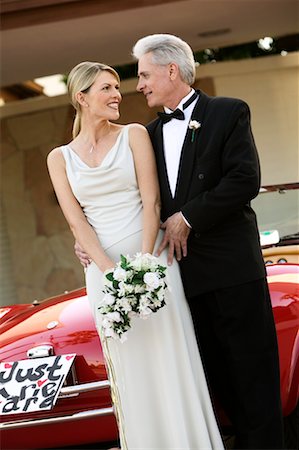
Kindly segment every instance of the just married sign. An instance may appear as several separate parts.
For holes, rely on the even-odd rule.
[[[13,362],[4,362],[0,363],[0,414],[17,414],[36,411],[49,410],[54,406],[61,388],[75,358],[75,354],[68,354],[41,358],[24,360]]]

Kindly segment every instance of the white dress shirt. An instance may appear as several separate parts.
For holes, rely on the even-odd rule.
[[[182,99],[177,108],[183,111],[185,116],[184,120],[173,119],[163,125],[163,134],[164,152],[167,171],[169,183],[172,195],[174,198],[176,188],[182,148],[187,130],[196,101],[192,102],[184,111],[183,108],[183,104],[196,92],[192,89],[190,93]],[[165,113],[171,113],[172,111],[164,106]]]

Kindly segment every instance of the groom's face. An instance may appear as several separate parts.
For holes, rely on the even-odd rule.
[[[149,107],[162,106],[168,106],[170,100],[173,95],[173,86],[170,80],[170,69],[169,65],[162,65],[154,64],[152,60],[152,53],[146,53],[138,60],[138,75],[139,81],[136,89],[144,94],[146,98]]]

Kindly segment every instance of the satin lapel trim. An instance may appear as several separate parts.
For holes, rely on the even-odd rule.
[[[173,199],[170,187],[169,182],[166,164],[164,150],[163,136],[162,127],[162,120],[157,126],[156,131],[156,148],[157,170],[159,175],[160,187],[161,193],[168,196],[169,200],[173,201]]]
[[[209,100],[208,96],[200,91],[199,92],[200,96],[197,103],[194,108],[191,118],[191,120],[195,120],[201,124],[201,127],[194,132],[194,141],[192,142],[192,130],[188,127],[184,142],[182,149],[175,195],[175,200],[179,209],[184,204],[189,188],[191,182],[196,152],[200,152],[201,140],[201,136],[204,125],[204,113]]]

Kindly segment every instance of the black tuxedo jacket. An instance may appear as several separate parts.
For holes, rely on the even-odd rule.
[[[160,185],[162,205],[161,217],[163,221],[176,212],[181,211],[192,227],[188,242],[188,255],[180,264],[185,291],[189,298],[205,292],[248,282],[265,276],[265,269],[260,247],[255,214],[250,205],[250,201],[258,194],[260,185],[260,170],[258,157],[250,125],[250,112],[247,104],[240,100],[221,97],[210,97],[198,90],[199,97],[191,118],[202,125],[195,131],[188,128],[183,145],[175,196],[171,195],[165,162],[163,144],[162,123],[159,117],[147,126],[155,152]]]

